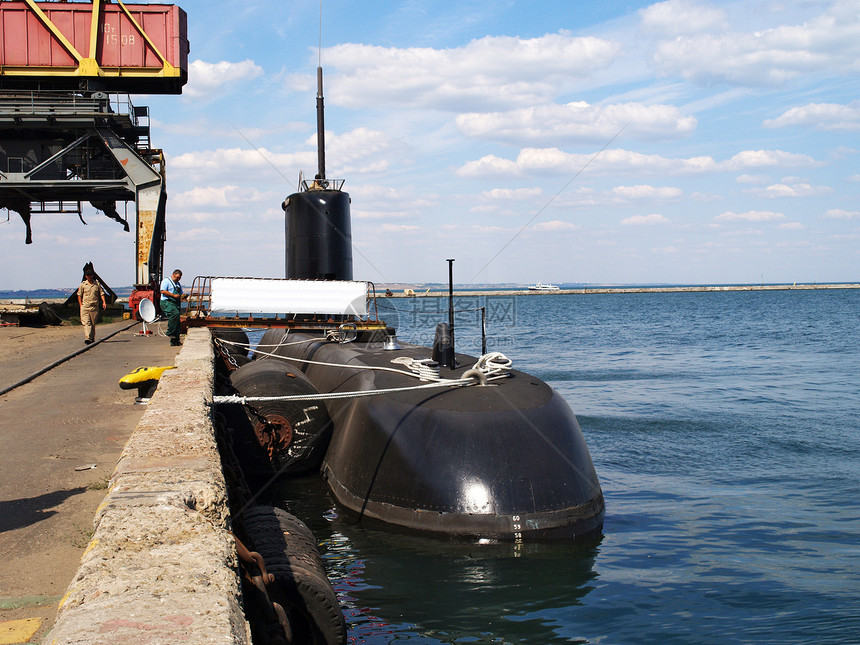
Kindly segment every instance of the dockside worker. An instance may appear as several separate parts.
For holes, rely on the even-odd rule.
[[[187,294],[184,294],[180,282],[182,275],[181,270],[177,269],[173,271],[171,277],[164,278],[160,286],[160,304],[163,314],[167,317],[168,323],[166,335],[170,338],[170,344],[176,346],[180,345],[180,304],[183,299],[187,298]]]
[[[90,344],[94,342],[95,330],[95,326],[98,318],[100,307],[100,302],[102,308],[106,308],[105,298],[100,286],[95,279],[95,272],[91,269],[87,269],[84,274],[84,278],[77,291],[77,298],[79,303],[80,313],[80,317],[84,330],[85,337],[84,344]]]

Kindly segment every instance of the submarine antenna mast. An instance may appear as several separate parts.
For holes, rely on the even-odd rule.
[[[323,73],[321,63],[322,14],[322,2],[320,2],[320,29],[318,51],[317,84],[316,111],[317,109],[317,132],[318,154],[318,174],[320,180],[325,180],[325,145],[324,122]]]
[[[318,87],[317,98],[317,122],[318,162],[318,172],[320,180],[325,180],[325,151],[324,118],[324,105],[323,92],[322,67],[317,67],[317,83]]]
[[[331,182],[326,178],[324,110],[321,50],[321,25],[320,27],[319,60],[317,70],[317,117],[318,171],[314,182],[302,181],[296,193],[287,197],[282,206],[285,212],[285,236],[286,240],[285,275],[288,279],[353,281],[351,224],[350,219],[350,195],[342,190],[344,180],[338,179]],[[320,20],[322,12],[320,3]]]
[[[456,366],[456,362],[453,358],[455,350],[454,339],[454,310],[453,287],[453,264],[456,259],[447,259],[449,272],[449,318],[450,336],[452,356],[452,367]]]

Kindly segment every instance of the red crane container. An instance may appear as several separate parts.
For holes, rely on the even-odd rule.
[[[99,0],[92,2],[36,2],[32,0],[0,0],[0,89],[81,89],[166,94],[179,94],[187,79],[188,47],[186,14],[179,6],[155,4],[106,4]]]

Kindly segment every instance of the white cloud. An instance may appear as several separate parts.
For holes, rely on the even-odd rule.
[[[648,215],[637,215],[626,218],[621,221],[621,224],[627,226],[636,226],[665,224],[670,222],[670,220],[661,214],[650,214]]]
[[[195,187],[188,191],[177,194],[171,197],[170,201],[171,207],[188,209],[193,208],[214,208],[218,209],[233,208],[238,205],[250,203],[265,203],[273,198],[271,194],[262,193],[256,189],[244,186],[224,185],[222,186],[205,186]]]
[[[621,44],[594,37],[579,37],[563,32],[530,39],[488,36],[474,40],[464,46],[447,49],[382,47],[359,44],[344,44],[326,49],[322,54],[328,66],[336,68],[338,73],[330,80],[332,101],[351,107],[389,105],[420,107],[457,111],[468,109],[497,109],[500,105],[515,106],[545,102],[565,84],[576,78],[587,78],[595,71],[605,68],[616,59],[621,50]]]
[[[778,225],[778,229],[791,230],[803,230],[805,227],[799,222],[785,222],[787,223],[782,223]]]
[[[239,83],[244,80],[250,80],[263,74],[263,69],[250,60],[246,60],[236,63],[225,61],[210,63],[200,60],[196,60],[189,63],[188,82],[183,89],[183,94],[187,99],[204,100],[214,98],[231,86]]]
[[[759,196],[769,198],[798,197],[803,197],[818,196],[830,193],[831,189],[825,186],[812,186],[807,183],[788,184],[783,183],[771,185],[755,191]]]
[[[795,126],[811,127],[818,130],[840,130],[851,131],[860,130],[860,101],[854,101],[846,105],[827,103],[810,104],[789,109],[776,119],[768,119],[763,122],[763,126],[773,128]]]
[[[541,222],[533,226],[532,229],[538,231],[545,231],[556,232],[577,230],[581,227],[574,223],[558,220],[552,220],[554,221]]]
[[[721,82],[747,86],[769,86],[780,85],[799,76],[821,72],[831,74],[837,72],[857,73],[860,56],[860,15],[855,2],[836,2],[825,13],[800,25],[784,25],[756,32],[709,34],[676,37],[659,43],[654,58],[655,64],[664,74],[679,75],[688,80],[702,84]]]
[[[808,183],[806,179],[802,177],[794,176],[785,176],[780,179],[780,183],[787,184],[793,184]]]
[[[610,149],[597,154],[569,154],[555,148],[542,149],[526,148],[521,151],[517,160],[517,167],[532,172],[541,172],[551,170],[572,174],[588,167],[590,172],[606,173],[621,172],[675,172],[679,173],[698,172],[705,170],[715,170],[717,166],[711,157],[697,157],[686,159],[672,159],[653,154],[649,155],[622,149]]]
[[[442,230],[453,232],[457,234],[479,234],[502,233],[510,233],[515,231],[515,229],[497,226],[481,225],[446,224],[442,226]]]
[[[401,187],[395,188],[373,184],[360,184],[349,191],[352,199],[351,215],[355,219],[371,220],[413,218],[419,217],[423,209],[431,206],[435,203],[433,199],[415,192],[407,187]]]
[[[709,202],[716,201],[722,199],[721,195],[710,193],[696,192],[692,192],[689,196],[692,201],[699,202]]]
[[[775,150],[747,150],[734,155],[730,160],[721,164],[724,170],[738,170],[768,167],[795,167],[816,166],[821,164],[808,155]]]
[[[488,215],[504,217],[521,217],[522,215],[521,211],[513,209],[505,209],[501,208],[497,205],[489,204],[477,204],[469,208],[469,212],[480,215]]]
[[[387,171],[390,165],[390,154],[399,147],[395,140],[387,134],[381,131],[360,127],[340,135],[326,132],[326,150],[327,160],[331,160],[332,168],[336,173],[351,174],[367,172],[377,173]],[[316,147],[316,134],[306,143]]]
[[[534,188],[508,189],[493,189],[481,192],[481,198],[491,200],[520,201],[528,200],[543,194],[543,189],[536,187]]]
[[[761,184],[770,181],[770,178],[765,175],[741,174],[736,179],[736,183],[747,184]]]
[[[821,165],[808,155],[774,150],[742,151],[727,161],[718,163],[710,156],[684,158],[671,158],[621,149],[610,149],[594,154],[574,154],[565,152],[557,148],[523,148],[514,162],[492,155],[464,164],[456,172],[461,177],[512,177],[541,173],[576,174],[587,168],[590,174],[622,173],[649,174],[655,173],[680,175],[722,171],[739,171],[750,168],[777,167],[804,167]]]
[[[297,152],[281,153],[262,147],[257,149],[229,148],[189,152],[168,159],[169,167],[197,177],[230,177],[233,182],[238,173],[254,173],[253,178],[259,179],[260,173],[279,176],[290,186],[296,185],[299,170],[304,170],[306,175],[312,175],[317,165],[316,149]],[[390,165],[390,156],[398,147],[395,141],[385,133],[365,128],[358,128],[340,135],[326,132],[326,142],[328,166],[326,176],[333,178],[362,173],[384,172]],[[306,141],[309,148],[316,145],[316,135]]]
[[[420,193],[408,186],[393,187],[375,184],[363,183],[348,190],[352,196],[363,203],[392,205],[397,204],[401,206],[408,205],[413,208],[421,207],[433,204],[437,201],[434,196]]]
[[[171,169],[175,169],[207,175],[230,174],[234,173],[238,170],[252,170],[256,171],[274,166],[278,168],[288,168],[296,166],[315,166],[316,158],[316,152],[284,153],[276,153],[264,148],[252,149],[230,148],[221,148],[214,150],[194,151],[181,154],[168,160]]]
[[[611,195],[625,200],[642,200],[646,199],[653,200],[659,200],[674,199],[682,196],[682,190],[675,187],[656,187],[648,185],[638,185],[634,186],[620,186],[613,188],[610,192]]]
[[[495,176],[506,177],[515,176],[520,174],[520,170],[516,162],[498,157],[494,155],[486,155],[478,160],[469,162],[457,170],[457,175],[465,177],[482,177]]]
[[[171,140],[175,137],[194,138],[208,140],[226,141],[231,140],[246,141],[278,140],[297,132],[307,131],[309,125],[305,122],[293,121],[280,122],[271,127],[255,127],[243,119],[238,123],[229,123],[222,120],[214,121],[207,117],[195,113],[192,118],[174,122],[162,122],[154,118],[151,119],[152,130],[169,134]]]
[[[411,225],[398,225],[385,223],[387,224],[381,224],[380,229],[381,231],[389,233],[394,233],[413,232],[421,229],[419,226]]]
[[[829,209],[824,213],[822,217],[828,219],[855,219],[860,218],[860,211],[848,211],[840,209]]]
[[[223,234],[220,230],[212,228],[195,228],[191,229],[181,230],[176,233],[176,241],[216,240],[219,240],[223,238]]]
[[[668,0],[664,2],[659,2],[639,11],[642,27],[646,30],[666,33],[674,35],[683,34],[691,34],[716,29],[723,30],[728,27],[725,12],[706,5],[697,5],[685,0]]]
[[[845,159],[852,155],[857,154],[858,149],[843,145],[840,145],[829,154],[832,159],[840,160],[840,161]]]
[[[617,136],[623,130],[625,136],[646,140],[669,139],[688,135],[695,130],[697,123],[695,117],[682,115],[676,107],[668,105],[645,105],[641,103],[629,103],[595,106],[582,101],[559,105],[543,105],[502,112],[480,113],[465,113],[457,116],[456,123],[461,132],[468,137],[527,144],[583,142],[606,142]]]
[[[351,217],[355,220],[370,220],[399,219],[414,216],[414,213],[404,210],[380,210],[364,208],[351,209]]]
[[[737,213],[728,211],[715,217],[715,221],[737,221],[760,222],[767,222],[780,220],[786,218],[783,213],[768,211],[749,211],[742,213]]]

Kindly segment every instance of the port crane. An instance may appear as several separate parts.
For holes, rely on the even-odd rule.
[[[129,93],[180,94],[187,79],[188,38],[186,13],[176,5],[125,4],[120,0],[94,0],[90,2],[36,2],[32,0],[0,0],[0,207],[19,214],[25,225],[24,242],[33,243],[32,214],[71,213],[82,219],[82,207],[86,202],[135,234],[135,291],[154,290],[163,273],[163,251],[166,228],[166,169],[163,151],[151,145],[149,107],[134,105]],[[134,202],[134,223],[121,216],[116,204]]]

